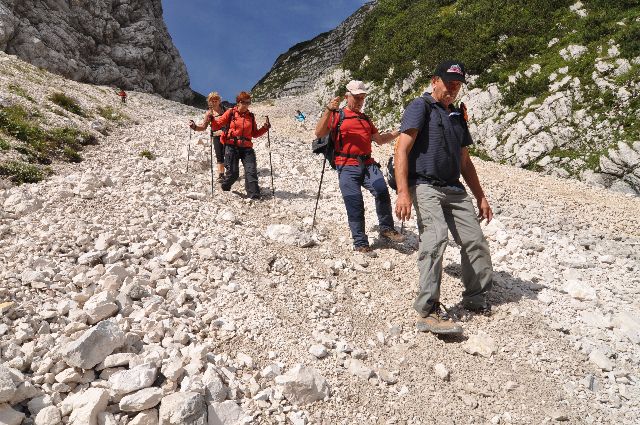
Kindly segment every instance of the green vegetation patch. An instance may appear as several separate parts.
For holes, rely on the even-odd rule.
[[[108,120],[116,122],[124,120],[126,116],[122,114],[112,107],[110,105],[105,107],[101,107],[97,108],[98,115]]]
[[[139,156],[143,158],[145,158],[149,160],[155,160],[156,157],[155,156],[151,151],[147,150],[144,150],[140,152]]]
[[[22,161],[7,161],[0,163],[0,175],[9,177],[11,181],[18,184],[27,183],[36,183],[44,179],[50,172],[50,170],[43,170],[36,166]]]
[[[66,110],[79,116],[83,117],[87,117],[87,115],[83,109],[76,100],[62,93],[58,92],[49,96],[49,100]]]
[[[1,138],[0,139],[0,151],[5,151],[10,149],[11,148],[11,144],[5,140]]]
[[[27,91],[23,88],[16,84],[10,84],[6,87],[10,92],[20,96],[30,101],[31,102],[35,102],[35,101],[32,97],[28,95]]]
[[[19,140],[22,144],[14,147],[15,150],[24,155],[26,160],[31,163],[50,164],[54,158],[72,162],[79,162],[81,158],[79,152],[84,146],[96,144],[97,140],[93,135],[74,128],[66,127],[47,130],[42,129],[25,109],[17,105],[0,108],[0,131]]]

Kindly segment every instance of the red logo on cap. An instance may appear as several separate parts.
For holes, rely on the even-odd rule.
[[[456,73],[462,75],[464,75],[464,73],[459,65],[455,64],[456,65],[451,65],[446,72],[449,73]]]

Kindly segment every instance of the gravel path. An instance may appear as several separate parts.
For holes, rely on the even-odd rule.
[[[186,173],[187,119],[199,117],[202,112],[149,95],[130,93],[125,112],[138,121],[116,127],[76,165],[58,164],[56,175],[42,183],[0,191],[0,273],[1,347],[0,393],[0,415],[24,414],[24,424],[35,422],[38,399],[75,424],[83,408],[63,399],[89,388],[107,390],[105,399],[92,405],[94,414],[118,424],[143,423],[142,415],[164,414],[158,406],[124,412],[121,393],[109,376],[151,363],[159,375],[146,386],[161,388],[162,404],[169,406],[167,396],[177,391],[201,394],[221,419],[222,399],[240,408],[242,415],[219,423],[370,424],[567,423],[637,423],[640,418],[638,365],[640,361],[640,199],[581,184],[475,159],[475,164],[497,218],[486,229],[496,267],[492,317],[468,315],[457,306],[461,294],[459,254],[453,242],[446,252],[442,299],[464,323],[465,336],[452,340],[414,331],[416,315],[411,308],[417,282],[415,221],[404,224],[409,240],[401,246],[388,246],[376,239],[373,198],[366,194],[367,222],[379,258],[354,256],[335,172],[327,171],[318,215],[323,218],[312,234],[310,225],[322,162],[309,154],[313,123],[300,127],[292,116],[297,108],[313,117],[320,110],[313,94],[252,105],[260,124],[269,113],[276,196],[271,199],[267,136],[256,140],[262,201],[245,200],[242,182],[235,184],[233,193],[210,192],[206,147],[195,146],[190,171]],[[97,323],[115,322],[127,341],[104,355],[129,352],[132,360],[106,369],[73,367],[69,346]],[[275,365],[279,376],[302,362],[328,381],[330,396],[310,404],[297,401],[263,368]],[[211,365],[228,390],[217,401],[205,372]],[[68,82],[77,97],[99,99],[99,88]],[[156,154],[154,162],[138,156],[144,148]],[[172,376],[170,366],[178,359],[183,372]],[[374,153],[385,164],[388,146]],[[7,369],[15,387],[2,380]],[[33,82],[29,92],[47,89]],[[3,388],[12,393],[8,399],[1,398]]]

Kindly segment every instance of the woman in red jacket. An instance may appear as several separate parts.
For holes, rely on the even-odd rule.
[[[244,168],[246,194],[251,199],[260,199],[260,191],[258,182],[256,156],[253,147],[252,138],[263,136],[271,126],[267,121],[258,129],[254,114],[249,111],[249,106],[252,102],[249,93],[242,91],[236,98],[236,106],[226,111],[222,116],[213,118],[211,122],[212,129],[228,128],[222,135],[221,140],[225,146],[224,164],[225,168],[225,173],[221,183],[221,190],[230,191],[231,187],[239,179],[239,161],[242,161]]]

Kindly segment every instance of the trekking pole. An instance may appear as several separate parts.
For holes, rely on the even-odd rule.
[[[213,135],[213,131],[211,128],[210,133],[210,156],[211,176],[211,193],[213,197],[214,189],[214,180],[213,159],[213,141],[214,137]]]
[[[404,218],[401,222],[401,229],[400,233],[403,234],[404,234]]]
[[[190,153],[190,149],[192,133],[192,129],[190,128],[189,134],[188,149],[187,166],[186,171],[188,174],[189,169]]]
[[[274,180],[273,176],[272,157],[270,141],[270,126],[269,117],[265,115],[266,122],[269,126],[268,131],[268,146],[269,154],[270,166],[271,180],[272,196],[275,200],[275,195]]]
[[[318,206],[321,190],[322,183],[326,165],[327,160],[325,156],[323,163],[320,182],[314,210],[314,213],[312,223],[311,231],[313,231],[315,224],[316,214]]]

